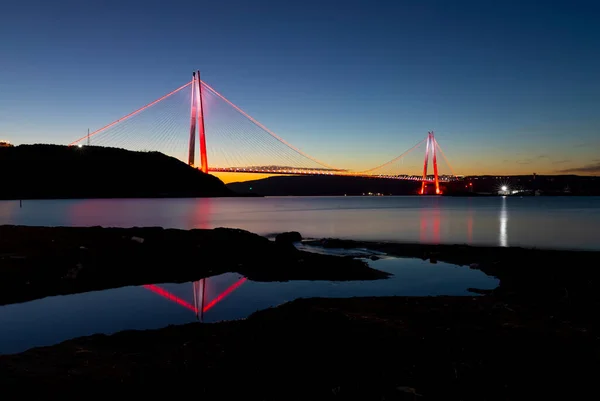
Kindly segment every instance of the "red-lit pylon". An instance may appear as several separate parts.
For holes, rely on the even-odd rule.
[[[191,115],[190,130],[189,149],[188,164],[194,167],[195,161],[195,140],[196,134],[198,131],[200,154],[200,170],[208,174],[208,168],[206,144],[204,118],[202,98],[202,86],[200,78],[200,72],[198,71],[192,74],[191,107]]]
[[[435,191],[436,194],[440,194],[438,172],[437,160],[436,151],[436,143],[433,131],[428,133],[424,163],[423,175],[422,180],[422,185],[420,193],[421,195],[425,194],[425,190],[427,178],[427,171],[429,158],[429,154],[432,154],[434,174]]]

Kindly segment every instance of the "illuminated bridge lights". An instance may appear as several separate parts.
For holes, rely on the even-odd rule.
[[[286,141],[244,111],[205,82],[200,80],[200,72],[192,73],[192,80],[171,92],[107,125],[80,138],[70,144],[70,146],[82,145],[84,140],[89,141],[91,137],[101,139],[106,135],[113,140],[111,128],[131,119],[166,99],[187,88],[191,88],[191,112],[188,155],[188,164],[194,167],[195,154],[194,149],[195,144],[199,144],[201,159],[199,170],[206,172],[275,174],[294,175],[343,176],[380,178],[421,182],[421,193],[424,194],[426,183],[435,183],[435,194],[440,194],[440,182],[450,182],[458,179],[432,131],[428,133],[426,138],[421,140],[411,148],[393,159],[367,170],[353,172],[347,169],[340,169],[329,165],[309,155]],[[235,156],[237,166],[227,167],[210,167],[208,163],[204,125],[205,114],[204,105],[205,97],[221,103],[245,118],[245,122],[250,124],[251,130],[242,129],[241,142],[238,146],[242,147],[241,161]],[[405,160],[405,156],[418,149],[421,145],[425,145],[423,175],[382,173],[390,168],[399,169],[399,162]],[[440,155],[453,175],[447,176],[439,175],[437,161]],[[129,143],[130,130],[123,130],[118,133],[120,143]],[[270,160],[274,164],[256,165],[250,160]],[[225,155],[225,160],[230,160],[226,155],[231,151],[235,153],[241,149],[220,149]],[[433,175],[428,174],[428,164],[430,158],[433,163]],[[228,132],[231,127],[221,127],[221,132]],[[321,166],[316,168],[298,167],[306,165]]]

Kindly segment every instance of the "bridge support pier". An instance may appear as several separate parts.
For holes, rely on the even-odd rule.
[[[420,192],[421,195],[425,194],[426,185],[427,179],[427,173],[429,158],[431,152],[433,162],[434,176],[435,192],[438,196],[441,192],[439,186],[438,168],[437,163],[436,148],[436,144],[433,132],[428,132],[425,157],[424,162],[424,166],[422,180],[422,184]]]
[[[202,82],[200,78],[200,72],[198,71],[193,73],[192,77],[191,102],[191,111],[190,134],[189,146],[188,163],[191,166],[195,166],[195,142],[196,134],[198,133],[199,139],[200,161],[200,170],[205,173],[208,173],[208,166],[204,119],[202,96]]]

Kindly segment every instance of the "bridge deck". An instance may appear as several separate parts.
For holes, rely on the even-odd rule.
[[[255,173],[275,175],[296,175],[315,176],[319,175],[326,176],[342,176],[368,178],[379,178],[400,180],[434,182],[434,177],[432,176],[424,180],[421,176],[407,175],[388,175],[366,174],[355,172],[335,170],[329,170],[282,168],[258,168],[254,167],[242,168],[229,168],[209,167],[209,172],[238,173]],[[439,182],[446,182],[455,181],[456,177],[439,176]]]

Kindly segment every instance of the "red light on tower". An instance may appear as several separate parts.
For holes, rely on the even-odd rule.
[[[438,168],[437,163],[436,148],[436,144],[433,132],[428,132],[425,154],[422,181],[421,191],[420,192],[422,196],[425,193],[426,181],[428,181],[427,172],[429,157],[430,153],[431,153],[433,161],[434,177],[433,181],[435,185],[435,194],[440,195],[441,193],[439,183]]]

